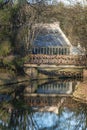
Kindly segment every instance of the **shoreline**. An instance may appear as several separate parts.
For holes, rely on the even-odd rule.
[[[23,79],[21,78],[13,81],[12,80],[10,81],[8,81],[4,83],[5,82],[0,82],[0,86],[7,85],[9,85],[16,84],[28,81],[31,81],[27,78]]]
[[[0,76],[0,86],[6,85],[10,85],[24,82],[29,81],[30,81],[30,77],[26,75],[20,76],[22,75],[17,76],[9,73],[1,73]]]
[[[87,70],[84,70],[83,75],[83,82],[80,83],[77,87],[73,94],[73,98],[77,100],[87,104]]]
[[[84,77],[83,82],[80,83],[77,87],[73,94],[73,98],[76,100],[83,102],[81,103],[86,103],[87,105],[87,70],[84,70]],[[6,74],[1,74],[0,77],[1,75],[0,80],[0,86],[7,85],[17,84],[20,83],[28,81],[30,81],[31,78],[29,76],[25,75],[21,76],[22,75],[16,76],[17,75],[14,76],[10,74],[8,74],[4,73]]]
[[[87,104],[87,81],[84,81],[78,85],[74,93],[73,94],[74,99],[75,99],[82,102]]]

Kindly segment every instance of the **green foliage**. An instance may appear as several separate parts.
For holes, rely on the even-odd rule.
[[[0,41],[5,40],[6,40],[7,37],[8,39],[11,33],[9,32],[11,32],[10,27],[10,16],[11,18],[10,13],[10,9],[6,8],[2,9],[0,9]]]
[[[4,10],[0,10],[0,23],[5,24],[7,25],[9,21],[10,17],[10,11],[7,9],[2,9]]]
[[[11,13],[10,11],[11,15],[11,19],[10,20],[12,24],[18,24],[18,13],[20,9],[18,6],[13,6],[15,7],[11,8]]]
[[[18,57],[14,59],[12,63],[15,67],[16,73],[19,74],[23,74],[24,73],[23,69],[24,61],[26,60],[22,59],[24,58]]]
[[[13,59],[11,62],[8,58],[4,58],[3,61],[4,66],[5,66],[10,70],[16,70],[16,68],[13,62]]]
[[[18,66],[23,66],[25,61],[25,57],[20,58],[22,57],[16,57],[13,62]]]
[[[0,0],[0,4],[3,3],[3,0]]]
[[[12,48],[11,47],[11,43],[8,41],[3,41],[0,45],[0,56],[6,56],[11,52]]]

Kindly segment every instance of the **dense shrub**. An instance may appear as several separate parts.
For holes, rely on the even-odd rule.
[[[8,41],[3,41],[0,45],[0,56],[4,56],[3,57],[8,55],[11,51],[12,50],[11,45],[12,44]]]

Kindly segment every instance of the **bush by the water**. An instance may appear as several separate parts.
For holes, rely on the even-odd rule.
[[[12,49],[11,44],[9,41],[3,41],[0,45],[0,56],[2,57],[6,56],[10,53]]]

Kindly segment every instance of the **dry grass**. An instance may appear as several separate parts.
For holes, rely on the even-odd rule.
[[[85,73],[84,77],[84,81],[81,83],[79,85],[73,95],[75,95],[73,96],[84,101],[87,103],[87,70],[85,70],[84,75]]]

